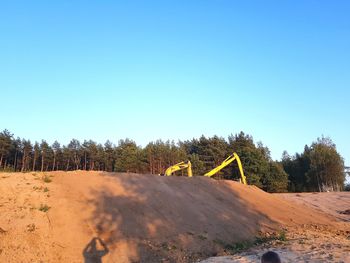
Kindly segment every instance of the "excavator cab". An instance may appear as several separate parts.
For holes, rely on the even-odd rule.
[[[246,178],[244,174],[244,173],[241,161],[238,155],[235,152],[227,158],[218,166],[205,174],[204,176],[210,177],[214,175],[231,163],[236,160],[237,162],[241,178],[240,181],[242,184],[247,185]]]
[[[185,162],[181,162],[167,168],[164,175],[166,176],[170,176],[175,172],[180,170],[187,169],[187,173],[188,177],[192,177],[192,169],[191,162],[189,161]]]

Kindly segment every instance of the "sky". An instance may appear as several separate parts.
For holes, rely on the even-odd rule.
[[[7,129],[18,136],[37,141],[44,139],[51,143],[55,140],[66,143],[75,138],[82,140],[90,138],[98,142],[113,141],[128,137],[143,146],[156,139],[181,140],[216,135],[225,137],[243,131],[268,146],[274,159],[280,159],[284,149],[291,154],[302,152],[305,144],[309,145],[322,135],[331,137],[348,166],[350,163],[350,141],[348,137],[350,129],[350,1],[243,1],[223,0],[125,1],[5,1],[0,1],[0,130]]]

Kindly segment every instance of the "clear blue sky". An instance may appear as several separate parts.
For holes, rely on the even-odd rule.
[[[350,1],[178,1],[25,1],[0,1],[0,129],[7,128],[18,136],[35,140],[46,139],[51,143],[56,139],[66,144],[71,138],[92,139],[102,143],[108,138],[115,142],[127,136],[142,145],[154,139],[190,139],[204,134],[225,136],[242,130],[269,147],[273,158],[280,159],[283,150],[293,153],[302,151],[304,146],[323,134],[333,139],[348,165],[350,161],[350,105]]]

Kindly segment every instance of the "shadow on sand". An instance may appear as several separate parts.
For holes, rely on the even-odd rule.
[[[97,234],[114,250],[110,252],[109,258],[118,258],[118,262],[189,262],[194,262],[202,258],[215,255],[224,249],[225,245],[253,238],[263,225],[271,226],[272,220],[267,216],[251,209],[233,189],[244,187],[234,182],[218,181],[202,177],[162,177],[147,175],[135,175],[111,174],[106,176],[109,183],[91,191],[92,197],[89,201],[89,205],[94,207],[91,222]]]
[[[98,237],[94,237],[87,245],[84,249],[83,252],[84,262],[87,263],[102,263],[102,257],[106,255],[109,251],[105,243],[99,238]]]

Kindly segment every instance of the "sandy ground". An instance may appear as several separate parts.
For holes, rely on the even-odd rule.
[[[316,192],[314,193],[310,193],[280,194],[276,194],[280,197],[282,197],[287,200],[295,202],[304,206],[310,206],[320,211],[330,214],[336,218],[340,221],[350,222],[350,192],[336,192],[320,193]]]
[[[150,175],[118,174],[76,171],[72,172],[30,173],[0,173],[0,262],[194,262],[216,255],[226,255],[228,246],[249,240],[254,240],[257,235],[279,233],[282,229],[287,232],[288,241],[271,243],[252,248],[243,254],[226,257],[212,258],[205,262],[256,262],[263,251],[272,246],[292,262],[308,259],[320,262],[320,258],[326,262],[348,262],[346,257],[349,253],[349,227],[345,217],[323,212],[322,207],[312,208],[306,200],[299,204],[295,199],[300,197],[272,195],[252,186],[246,186],[230,181],[219,181],[202,177],[162,177]],[[339,211],[346,211],[345,207],[338,207]],[[349,204],[344,196],[344,206]]]
[[[350,192],[340,192],[336,193],[303,193],[273,194],[281,198],[301,205],[306,209],[315,209],[333,216],[335,221],[339,223],[343,231],[337,232],[332,228],[324,230],[324,226],[311,226],[297,228],[287,234],[287,241],[283,242],[272,242],[259,246],[254,247],[245,252],[230,256],[213,257],[201,262],[204,263],[245,263],[260,262],[262,254],[270,250],[277,252],[284,262],[350,262]]]

